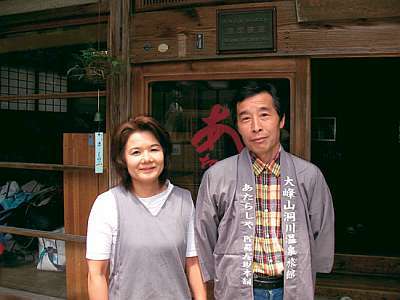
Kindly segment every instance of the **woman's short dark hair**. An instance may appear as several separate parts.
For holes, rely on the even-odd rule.
[[[121,184],[128,190],[130,190],[132,183],[130,174],[129,174],[125,160],[125,147],[129,138],[134,132],[143,131],[147,131],[153,134],[162,147],[164,156],[164,168],[159,177],[160,183],[164,183],[168,176],[168,168],[170,156],[172,149],[170,138],[168,132],[152,117],[142,115],[130,119],[119,126],[115,131],[112,137],[111,148],[111,157],[117,173],[121,179]]]
[[[285,115],[287,103],[287,100],[278,98],[277,91],[274,85],[265,80],[243,80],[238,83],[237,88],[238,88],[236,93],[231,104],[231,108],[232,118],[236,124],[237,118],[237,104],[248,98],[263,92],[266,92],[272,96],[273,102],[274,107],[278,114],[280,119]]]

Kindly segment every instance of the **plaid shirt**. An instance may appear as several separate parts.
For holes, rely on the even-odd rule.
[[[253,272],[271,276],[278,277],[283,274],[284,266],[283,234],[281,228],[281,206],[280,183],[280,150],[274,159],[268,163],[264,163],[252,154],[253,169],[256,179],[256,222],[254,244],[254,251]]]

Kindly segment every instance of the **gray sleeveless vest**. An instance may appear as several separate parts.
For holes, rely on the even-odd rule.
[[[143,300],[147,299],[156,300],[160,299],[171,300],[191,299],[190,291],[185,273],[185,266],[187,238],[187,230],[192,209],[192,203],[190,191],[174,186],[168,198],[157,215],[153,216],[141,202],[131,193],[120,185],[112,189],[117,204],[119,228],[116,243],[113,271],[110,275],[109,294],[109,300]]]

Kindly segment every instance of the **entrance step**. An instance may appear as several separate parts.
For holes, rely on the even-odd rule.
[[[337,254],[336,255],[332,274],[317,274],[316,295],[327,297],[332,297],[333,299],[360,300],[373,300],[377,299],[384,300],[400,300],[400,257],[388,257],[359,255]]]
[[[400,276],[394,276],[371,275],[361,274],[343,274],[333,273],[331,274],[318,274],[317,278],[316,295],[331,297],[335,297],[336,299],[357,300],[374,300],[378,299],[387,300],[400,300]],[[346,296],[351,299],[345,298]]]
[[[362,255],[342,254],[335,254],[335,258],[334,263],[333,272],[346,273],[359,273],[376,274],[391,275],[400,276],[400,257],[371,256]]]

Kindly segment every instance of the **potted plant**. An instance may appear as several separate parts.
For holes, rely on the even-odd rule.
[[[67,71],[67,76],[80,80],[84,80],[98,84],[104,83],[108,77],[117,74],[121,72],[122,68],[122,62],[118,59],[110,55],[107,50],[97,50],[93,48],[89,48],[80,50],[80,54],[75,56],[78,63],[76,64]]]

